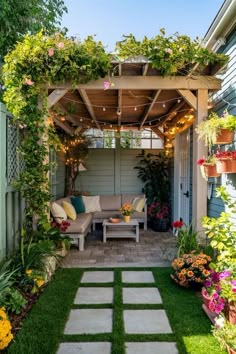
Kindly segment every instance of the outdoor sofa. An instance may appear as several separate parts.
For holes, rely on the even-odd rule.
[[[118,195],[83,196],[76,197],[72,196],[62,198],[50,203],[51,214],[55,221],[61,223],[62,220],[68,220],[70,224],[66,231],[64,233],[69,235],[78,245],[80,251],[84,251],[84,239],[93,226],[94,231],[97,223],[102,223],[104,219],[107,219],[111,217],[122,218],[121,212],[119,210],[124,203],[133,203],[135,209],[136,209],[132,217],[138,220],[139,223],[143,223],[145,231],[147,228],[147,208],[145,194],[120,194]],[[85,207],[85,211],[81,206],[81,198]]]

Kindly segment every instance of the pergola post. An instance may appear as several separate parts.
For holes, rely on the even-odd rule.
[[[197,160],[207,155],[207,148],[202,141],[198,141],[198,136],[195,129],[196,125],[200,124],[203,119],[208,115],[208,89],[198,89],[197,92],[197,102],[196,119],[193,126],[193,188],[192,206],[193,210],[193,225],[198,232],[201,239],[203,236],[201,233],[202,229],[201,222],[201,218],[207,214],[207,181],[202,177],[200,169],[197,164]]]

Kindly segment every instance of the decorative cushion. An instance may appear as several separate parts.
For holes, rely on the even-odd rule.
[[[60,223],[65,220],[67,220],[67,215],[63,207],[58,204],[54,202],[53,201],[50,205],[50,208],[52,215],[56,222]]]
[[[65,210],[66,214],[68,217],[69,218],[72,220],[76,220],[76,213],[75,209],[73,205],[65,201],[63,201],[62,204],[63,209]]]
[[[85,212],[88,213],[97,211],[101,211],[100,202],[100,197],[98,196],[82,196],[85,207]]]
[[[132,203],[134,210],[138,212],[142,212],[145,205],[146,199],[147,198],[142,198],[138,197],[134,199]]]
[[[82,196],[75,196],[77,197],[72,196],[71,199],[72,205],[73,205],[75,209],[77,214],[81,213],[85,213],[85,207]]]

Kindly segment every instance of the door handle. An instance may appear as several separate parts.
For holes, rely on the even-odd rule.
[[[188,199],[189,197],[189,191],[185,192],[187,193],[183,193]]]

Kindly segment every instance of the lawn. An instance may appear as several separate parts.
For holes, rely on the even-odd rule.
[[[31,311],[7,353],[22,354],[52,354],[56,352],[60,342],[65,341],[108,341],[112,342],[112,354],[125,354],[125,342],[138,341],[165,341],[176,342],[180,354],[215,354],[226,353],[221,351],[217,341],[211,334],[211,324],[201,308],[201,300],[194,291],[181,288],[170,279],[171,268],[133,268],[137,271],[142,270],[152,270],[156,285],[160,291],[163,300],[163,304],[153,305],[149,304],[141,305],[126,305],[122,304],[122,294],[121,271],[125,269],[114,268],[114,283],[97,284],[98,287],[104,286],[109,287],[114,284],[114,299],[113,304],[101,305],[73,305],[74,296],[79,286],[85,286],[85,284],[79,284],[84,271],[89,269],[58,269],[53,279],[49,284]],[[71,308],[102,308],[113,308],[113,332],[107,334],[73,335],[64,335],[63,330]],[[171,326],[173,330],[173,334],[145,334],[141,335],[131,334],[125,334],[122,313],[123,309],[159,309],[164,308],[168,315]],[[149,286],[153,286],[153,284],[130,284],[125,284],[126,287]],[[91,286],[97,286],[92,283]],[[133,270],[129,268],[127,270]]]

